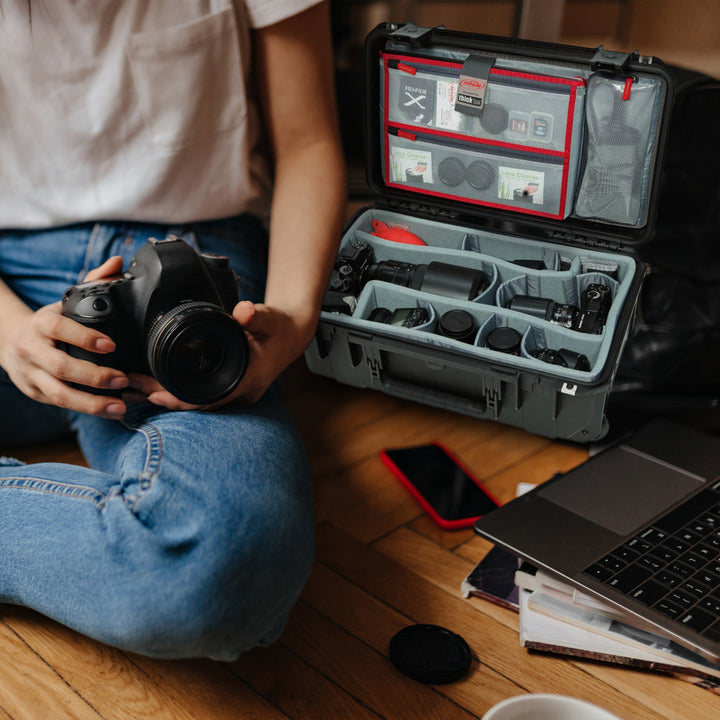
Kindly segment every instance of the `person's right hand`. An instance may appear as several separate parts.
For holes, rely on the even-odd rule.
[[[10,329],[0,344],[0,363],[18,389],[29,397],[39,402],[107,418],[121,418],[127,408],[120,398],[86,392],[71,386],[71,383],[107,390],[120,390],[128,386],[128,378],[123,372],[72,357],[58,347],[58,343],[66,343],[94,353],[106,354],[115,350],[115,344],[111,338],[62,315],[59,301],[33,312],[28,309],[26,313],[18,314],[9,325]],[[90,280],[116,274],[118,258],[113,258],[91,273],[86,278]]]

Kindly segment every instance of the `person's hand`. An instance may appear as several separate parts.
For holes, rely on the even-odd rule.
[[[247,371],[240,384],[231,395],[213,404],[200,406],[182,402],[162,387],[153,377],[137,374],[129,374],[131,390],[122,395],[126,401],[145,401],[174,410],[191,410],[196,409],[213,410],[232,402],[254,403],[258,400],[277,377],[304,350],[312,330],[299,323],[288,314],[267,305],[241,301],[233,309],[233,316],[246,332],[250,349],[250,357]]]
[[[125,403],[117,397],[88,393],[76,388],[70,384],[89,386],[101,390],[120,390],[128,386],[128,379],[123,372],[72,357],[58,347],[58,343],[66,343],[93,353],[111,353],[115,348],[115,342],[106,335],[63,316],[60,302],[43,307],[34,312],[28,308],[14,314],[7,324],[9,331],[4,335],[0,344],[0,363],[18,389],[29,397],[39,402],[103,417],[118,418],[125,413]],[[116,274],[122,270],[122,259],[114,257],[87,275],[87,280],[95,280]]]

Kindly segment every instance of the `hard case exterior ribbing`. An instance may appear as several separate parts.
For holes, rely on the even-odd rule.
[[[315,337],[305,354],[310,370],[346,383],[521,427],[536,434],[580,441],[598,440],[607,432],[606,403],[633,317],[645,269],[632,250],[652,236],[658,180],[672,95],[671,79],[661,62],[640,56],[404,25],[381,24],[366,40],[366,147],[368,180],[379,199],[356,214],[345,228]]]

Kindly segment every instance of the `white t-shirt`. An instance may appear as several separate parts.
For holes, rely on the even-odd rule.
[[[270,177],[261,145],[262,130],[250,80],[250,29],[270,25],[308,8],[320,0],[45,0],[31,3],[31,21],[26,0],[3,0],[0,24],[0,228],[42,228],[89,220],[143,220],[175,223],[225,217],[247,211],[266,219],[269,207]]]

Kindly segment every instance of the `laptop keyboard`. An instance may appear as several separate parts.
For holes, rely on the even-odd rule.
[[[585,570],[585,574],[686,626],[714,642],[720,642],[720,482],[716,482],[713,486],[692,497],[631,539],[621,545]]]

